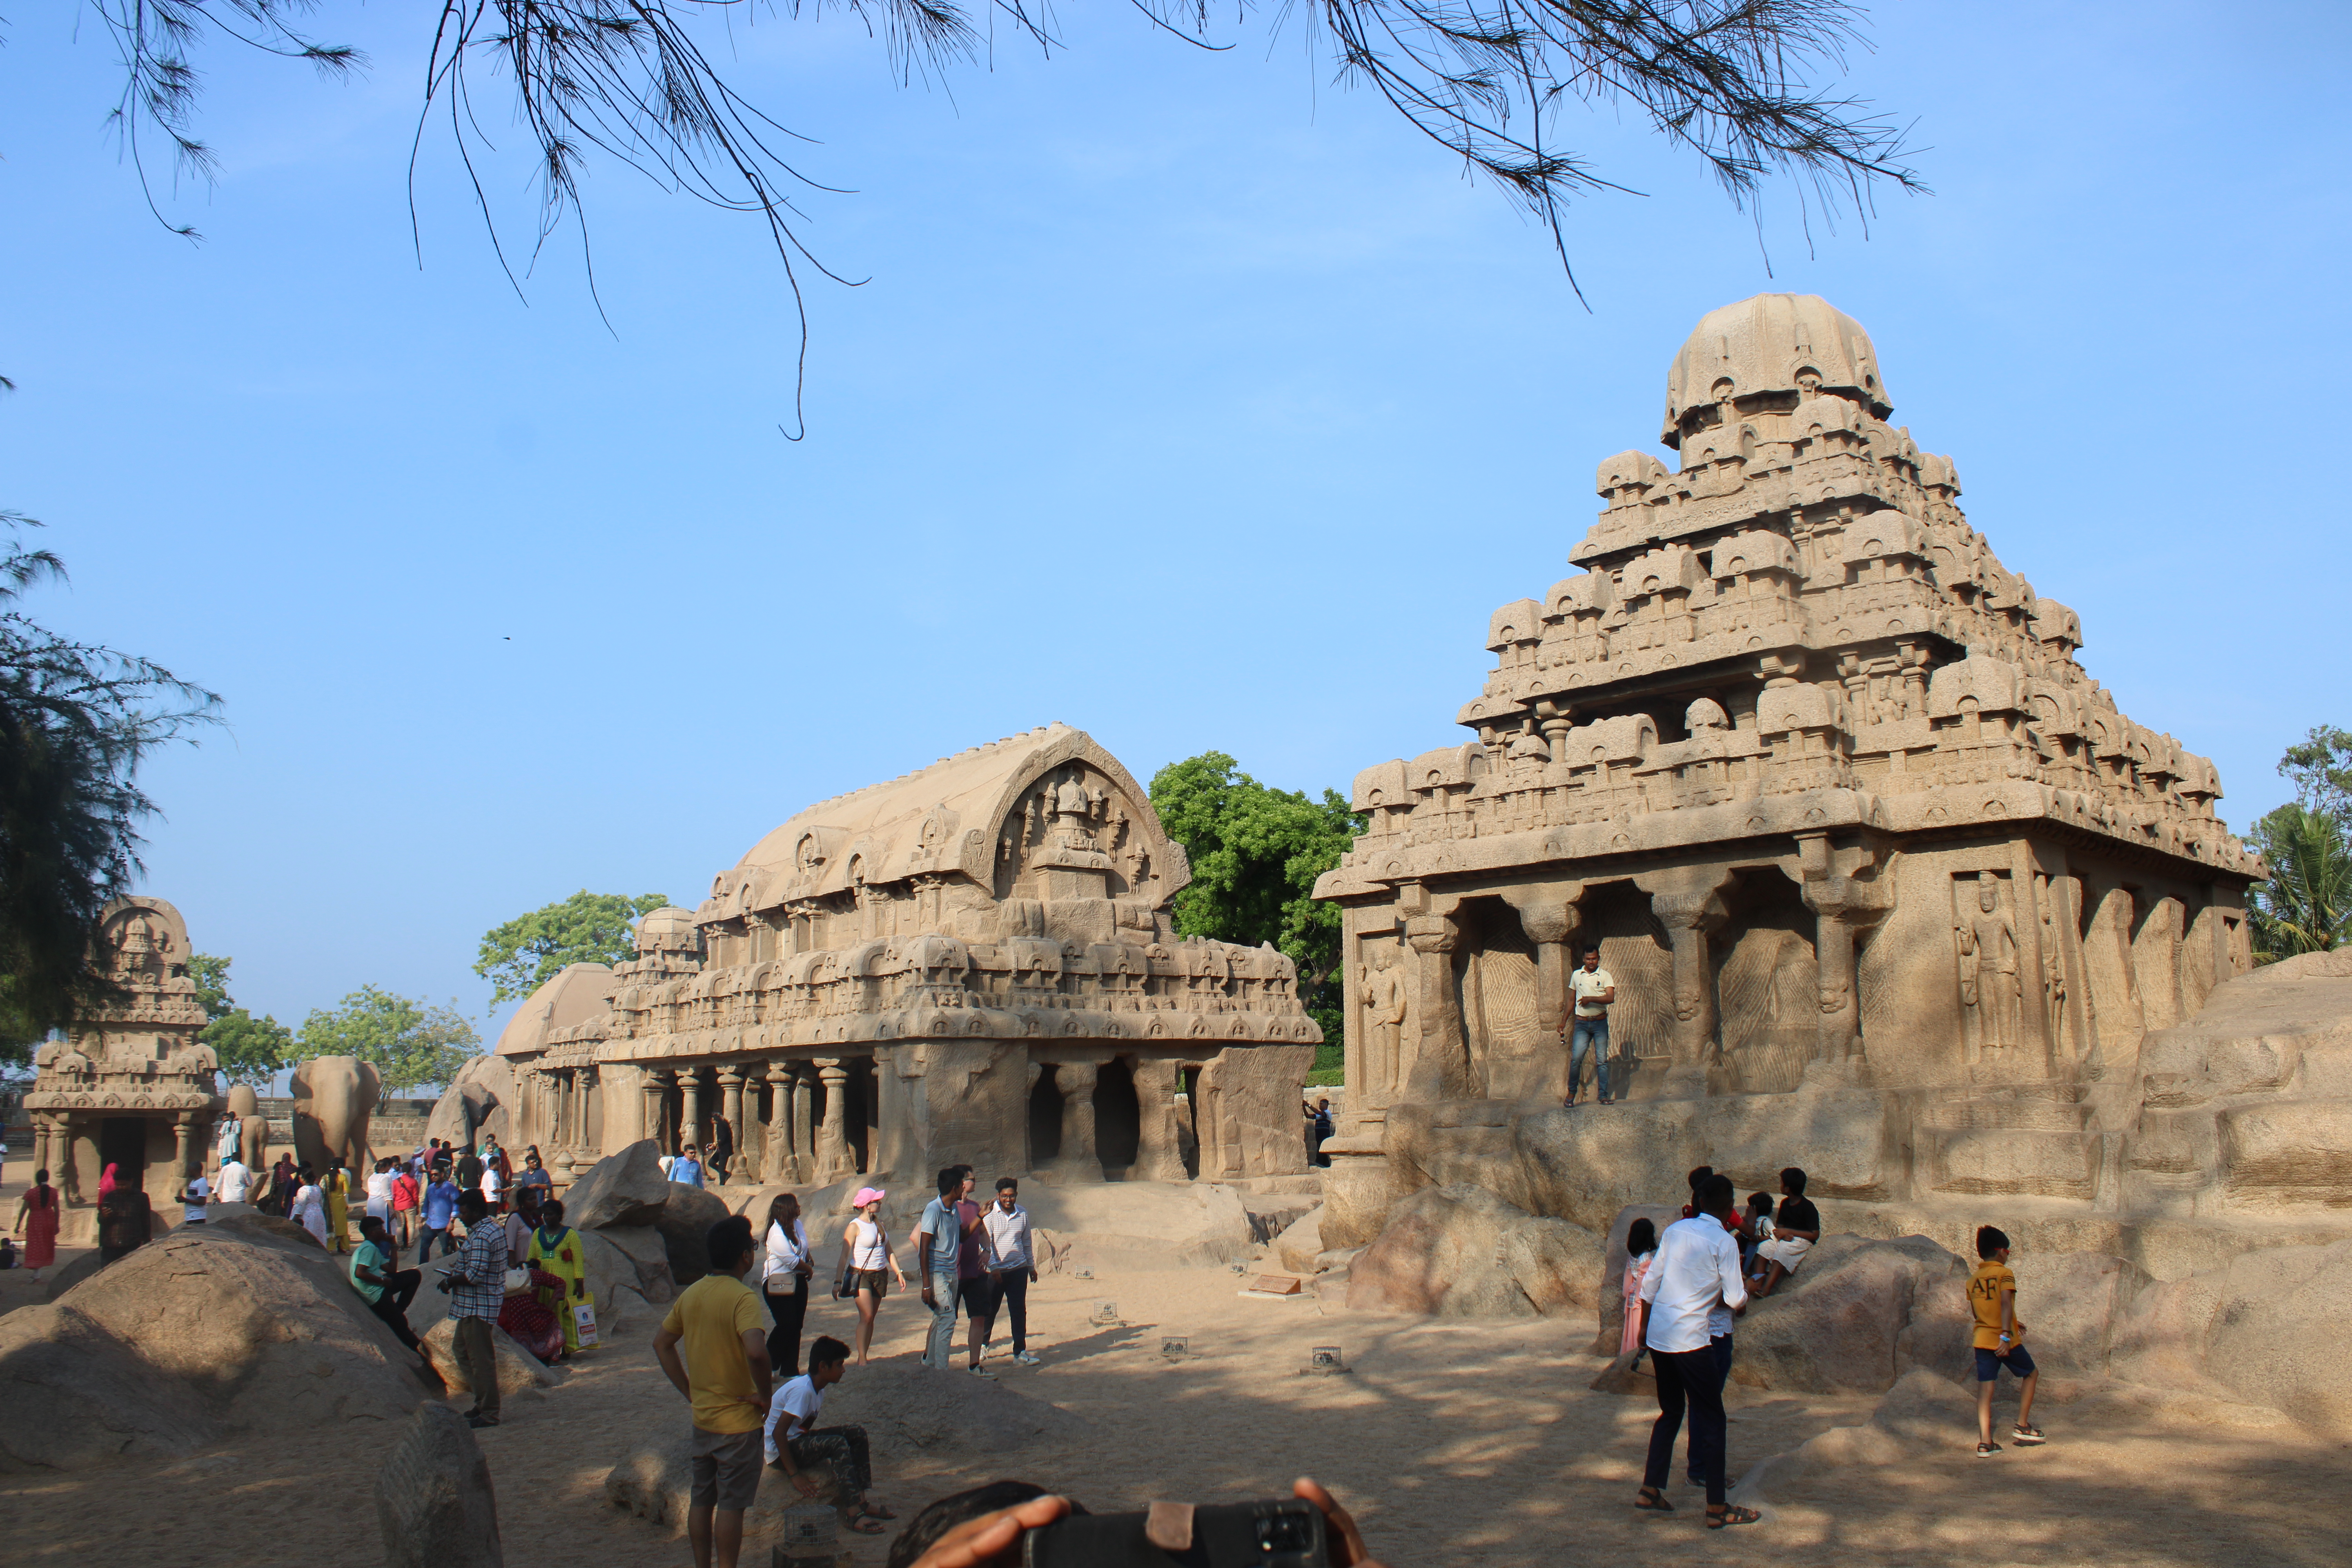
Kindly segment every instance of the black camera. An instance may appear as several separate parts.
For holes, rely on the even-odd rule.
[[[1148,1512],[1071,1516],[1024,1534],[1024,1568],[1329,1568],[1325,1517],[1316,1506],[1296,1498],[1161,1510],[1158,1527]],[[1189,1529],[1181,1521],[1189,1511]]]

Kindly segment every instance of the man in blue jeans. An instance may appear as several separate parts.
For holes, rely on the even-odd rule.
[[[919,1225],[914,1248],[923,1268],[921,1298],[934,1314],[924,1359],[926,1364],[942,1371],[950,1369],[960,1286],[960,1267],[963,1227],[958,1207],[974,1185],[968,1167],[950,1166],[938,1173],[938,1196],[928,1204]]]
[[[450,1180],[446,1166],[434,1166],[430,1181],[420,1199],[424,1225],[417,1258],[420,1264],[433,1258],[436,1241],[444,1256],[457,1250],[450,1233],[462,1191]]]
[[[1583,950],[1581,965],[1570,974],[1569,988],[1574,999],[1570,1021],[1562,1029],[1569,1050],[1569,1083],[1565,1106],[1571,1109],[1576,1103],[1583,1059],[1588,1050],[1594,1058],[1600,1104],[1612,1104],[1608,1063],[1609,1048],[1608,1007],[1614,1003],[1614,978],[1601,966],[1599,945],[1588,942]]]

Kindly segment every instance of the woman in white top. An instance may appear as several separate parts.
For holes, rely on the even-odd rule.
[[[837,1293],[855,1296],[860,1322],[856,1337],[856,1365],[866,1366],[879,1304],[894,1280],[901,1289],[906,1284],[877,1216],[887,1193],[883,1190],[862,1186],[852,1200],[857,1212],[844,1232]]]
[[[796,1195],[786,1191],[772,1198],[767,1218],[761,1289],[773,1323],[766,1341],[773,1377],[779,1382],[800,1375],[800,1343],[807,1305],[809,1279],[814,1270]]]
[[[388,1159],[380,1159],[367,1179],[365,1213],[383,1222],[389,1229],[392,1220],[392,1205],[394,1163]]]
[[[328,1228],[325,1199],[310,1168],[303,1165],[299,1172],[299,1185],[290,1203],[289,1217],[312,1234],[322,1247],[328,1246]]]

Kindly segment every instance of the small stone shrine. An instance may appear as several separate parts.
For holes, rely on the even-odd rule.
[[[1496,1136],[1512,1105],[1556,1111],[1566,1088],[1566,974],[1590,940],[1616,980],[1611,1086],[1621,1099],[1685,1100],[1808,1089],[1874,1091],[1840,1113],[1845,1168],[1815,1192],[1885,1198],[1985,1190],[2112,1201],[2117,1150],[2102,1142],[2090,1085],[2135,1086],[2140,1038],[2192,1016],[2213,986],[2251,966],[2243,891],[2264,869],[2213,815],[2221,790],[2212,763],[2128,719],[2075,659],[2084,636],[2076,614],[2005,568],[1960,511],[1955,467],[1885,421],[1893,407],[1871,341],[1857,323],[1814,296],[1763,295],[1706,315],[1669,366],[1662,442],[1680,454],[1678,471],[1635,449],[1599,465],[1600,517],[1569,558],[1583,571],[1495,612],[1486,641],[1498,664],[1457,717],[1475,739],[1363,771],[1351,799],[1370,827],[1316,891],[1344,907],[1349,1135],[1331,1149],[1356,1170],[1358,1215],[1337,1229],[1374,1227],[1391,1195],[1441,1178],[1436,1152],[1392,1171],[1403,1107],[1415,1150]],[[1927,1089],[1969,1114],[1883,1122],[1876,1097]]]
[[[206,1140],[226,1104],[216,1086],[216,1054],[196,1037],[209,1021],[186,970],[190,951],[184,921],[173,906],[157,898],[130,897],[110,903],[101,919],[96,966],[119,989],[114,998],[74,1017],[64,1039],[36,1047],[37,1085],[24,1101],[34,1126],[33,1167],[48,1169],[65,1201],[61,1234],[68,1242],[89,1239],[100,1177],[107,1164],[116,1165],[119,1182],[143,1190],[157,1213],[177,1213],[174,1197],[199,1165]]]
[[[1076,1180],[1242,1180],[1305,1171],[1297,1098],[1322,1035],[1297,1002],[1295,966],[1279,952],[1176,935],[1168,910],[1190,868],[1134,779],[1085,733],[1056,724],[991,743],[802,811],[755,845],[696,910],[657,909],[640,921],[634,962],[568,967],[526,1002],[496,1049],[512,1077],[508,1138],[568,1170],[644,1137],[705,1143],[719,1115],[736,1131],[735,1182],[828,1183],[858,1173],[929,1185],[935,1164],[971,1162],[987,1174],[1044,1169]]]

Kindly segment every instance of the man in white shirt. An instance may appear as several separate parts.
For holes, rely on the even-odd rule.
[[[1725,1477],[1726,1420],[1711,1328],[1717,1313],[1743,1314],[1748,1301],[1735,1233],[1734,1190],[1728,1177],[1713,1173],[1694,1189],[1695,1216],[1668,1226],[1642,1284],[1643,1341],[1653,1355],[1661,1413],[1652,1431],[1643,1481],[1634,1506],[1647,1511],[1673,1511],[1662,1492],[1687,1405],[1692,1426],[1690,1463],[1706,1488],[1709,1527],[1756,1522],[1758,1511],[1727,1503]]]
[[[1614,978],[1601,964],[1599,945],[1588,942],[1582,951],[1580,966],[1570,973],[1568,984],[1573,1002],[1570,1019],[1562,1027],[1563,1043],[1569,1053],[1568,1094],[1563,1105],[1571,1109],[1576,1103],[1584,1056],[1591,1054],[1594,1058],[1600,1104],[1610,1104],[1608,1008],[1615,1000]]]
[[[251,1170],[234,1155],[222,1163],[218,1175],[218,1200],[223,1203],[247,1204],[253,1178]]]
[[[207,1218],[207,1207],[212,1196],[212,1191],[205,1178],[200,1173],[188,1181],[178,1197],[183,1205],[183,1225],[204,1223]]]
[[[237,1156],[240,1147],[241,1127],[240,1119],[233,1114],[226,1114],[220,1123],[215,1144],[216,1163],[224,1165]]]
[[[816,1427],[827,1388],[841,1381],[846,1371],[848,1347],[838,1339],[821,1335],[808,1349],[808,1373],[785,1380],[774,1392],[763,1426],[763,1449],[766,1464],[782,1470],[801,1496],[813,1499],[826,1496],[840,1509],[849,1528],[860,1533],[883,1534],[881,1521],[896,1517],[870,1500],[872,1482],[866,1434],[860,1426]]]
[[[996,1183],[995,1200],[984,1212],[982,1221],[986,1237],[989,1298],[980,1317],[980,1337],[983,1348],[992,1336],[998,1308],[1008,1308],[1014,1361],[1035,1366],[1041,1360],[1025,1348],[1025,1293],[1027,1285],[1036,1279],[1030,1216],[1017,1200],[1018,1183],[1014,1178],[1003,1177]]]

